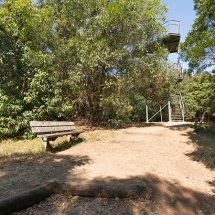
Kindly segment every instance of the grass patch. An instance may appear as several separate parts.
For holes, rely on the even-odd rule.
[[[107,138],[108,137],[112,138],[117,137],[118,133],[118,131],[116,130],[106,130],[100,129],[102,130],[96,130],[89,133],[91,134],[84,133],[82,134],[84,138],[88,140],[87,141],[95,142],[97,141],[101,141]]]
[[[34,156],[36,155],[48,153],[48,152],[44,150],[43,143],[43,142],[40,138],[36,138],[32,140],[20,139],[13,139],[1,140],[0,143],[0,159],[11,159],[26,156]],[[84,141],[84,138],[78,137],[74,137],[69,143],[66,138],[67,137],[60,137],[55,141],[51,142],[51,146],[54,148],[50,151],[54,153],[65,150],[79,143]]]
[[[4,157],[7,156],[9,157],[14,155],[15,154],[29,155],[30,154],[36,154],[44,152],[44,150],[41,143],[41,139],[37,138],[36,138],[32,140],[18,139],[13,139],[1,140],[0,143],[0,157]]]

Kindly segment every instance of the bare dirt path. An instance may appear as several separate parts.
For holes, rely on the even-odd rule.
[[[144,127],[131,127],[126,129],[114,130],[97,130],[86,132],[81,135],[87,140],[67,150],[49,155],[26,159],[19,159],[6,163],[1,167],[0,178],[0,189],[1,197],[3,198],[36,186],[48,180],[53,179],[80,184],[88,182],[101,182],[112,183],[116,182],[127,183],[143,183],[152,188],[152,192],[149,196],[147,200],[141,199],[128,199],[122,200],[117,198],[113,200],[75,197],[67,197],[58,195],[52,196],[47,201],[18,214],[145,214],[185,214],[189,215],[196,214],[215,214],[215,202],[214,191],[215,171],[208,169],[202,164],[193,160],[187,155],[194,151],[195,147],[189,134],[193,132],[190,127],[183,124],[174,124],[167,123],[159,125]]]

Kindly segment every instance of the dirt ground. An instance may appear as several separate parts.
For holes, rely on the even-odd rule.
[[[0,191],[1,199],[37,186],[47,181],[54,179],[64,182],[71,183],[83,184],[91,182],[120,183],[142,183],[149,187],[151,187],[153,191],[147,199],[139,198],[119,199],[117,196],[115,199],[99,198],[90,198],[74,196],[53,195],[42,202],[32,207],[15,214],[23,215],[38,214],[44,215],[51,214],[90,214],[142,215],[152,214],[171,215],[175,214],[184,215],[215,215],[215,171],[207,168],[201,163],[193,160],[189,155],[196,150],[195,144],[191,137],[193,131],[187,124],[181,123],[164,123],[164,124],[135,127],[130,127],[125,129],[113,130],[93,130],[87,131],[80,136],[86,140],[66,150],[55,153],[44,154],[30,157],[19,157],[12,161],[4,162],[0,167]]]

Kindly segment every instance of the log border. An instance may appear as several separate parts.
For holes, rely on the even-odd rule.
[[[5,198],[0,200],[0,215],[8,215],[14,212],[18,212],[31,206],[42,201],[48,197],[53,194],[61,194],[77,196],[90,197],[117,198],[141,197],[147,199],[151,197],[153,189],[148,187],[144,184],[112,183],[102,183],[94,182],[82,184],[72,183],[68,183],[62,182],[60,183],[55,180],[53,180],[32,189],[10,197]]]

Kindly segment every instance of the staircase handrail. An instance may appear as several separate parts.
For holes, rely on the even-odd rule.
[[[169,104],[167,102],[167,104],[153,115],[148,121],[148,122],[153,118],[161,111]]]

